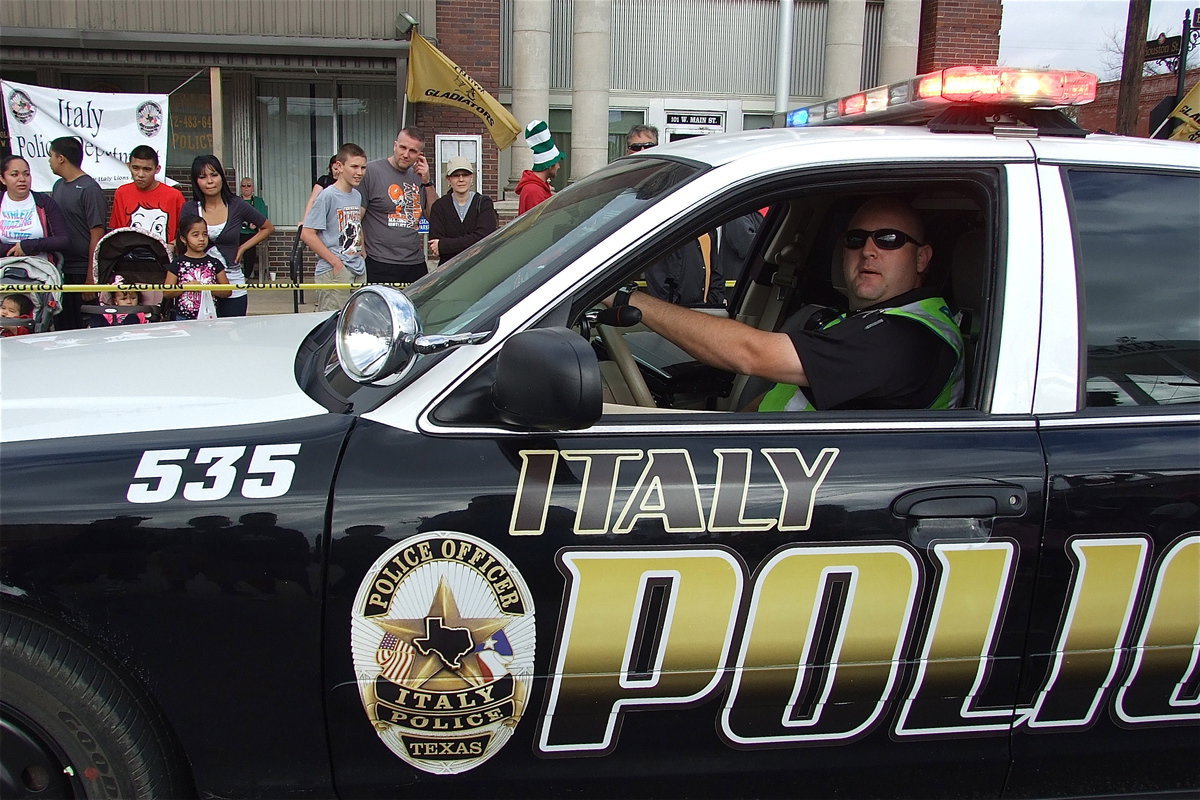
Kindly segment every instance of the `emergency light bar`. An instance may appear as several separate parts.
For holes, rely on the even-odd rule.
[[[1079,71],[1018,69],[998,66],[959,66],[924,74],[914,78],[789,111],[786,118],[786,127],[809,127],[821,125],[858,124],[887,121],[896,124],[911,124],[927,121],[949,106],[963,104],[996,107],[1025,108],[1045,108],[1067,105],[1083,105],[1095,99],[1097,83],[1096,75]]]

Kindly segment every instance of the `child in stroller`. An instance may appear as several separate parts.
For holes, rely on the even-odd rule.
[[[26,335],[32,332],[34,309],[34,302],[28,295],[15,293],[6,295],[0,301],[0,319],[3,323],[0,327],[0,337]]]
[[[19,294],[8,294],[5,299],[20,297],[32,303],[32,309],[18,317],[0,316],[0,327],[7,328],[14,326],[28,328],[27,332],[42,333],[52,329],[55,316],[61,311],[61,292],[48,288],[62,285],[62,273],[57,265],[44,257],[27,255],[0,258],[0,292],[4,291],[5,285],[42,286],[48,287],[44,290],[23,288]],[[25,307],[20,299],[12,299],[12,303]],[[16,334],[4,333],[5,337]]]
[[[143,292],[118,290],[111,292],[111,302],[101,304],[101,313],[90,316],[90,327],[102,327],[116,325],[129,325],[142,324],[150,321],[156,305],[148,305],[143,302]],[[122,276],[115,275],[113,283],[124,283]],[[105,292],[101,297],[106,297],[110,294]]]
[[[163,284],[170,261],[165,242],[160,238],[136,228],[128,227],[113,230],[101,238],[97,246],[93,263],[94,282],[101,285],[129,283]],[[88,327],[104,327],[116,324],[124,325],[161,320],[162,292],[102,291],[97,304],[82,306],[81,311],[86,314]],[[134,297],[137,302],[129,304]]]

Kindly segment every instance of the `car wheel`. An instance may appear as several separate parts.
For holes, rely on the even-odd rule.
[[[7,798],[44,797],[101,798],[176,798],[193,794],[183,775],[171,738],[164,731],[145,694],[134,685],[121,679],[81,642],[11,610],[0,613],[0,660],[3,664],[3,680],[0,684],[0,796]]]

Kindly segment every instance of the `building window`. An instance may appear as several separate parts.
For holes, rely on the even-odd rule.
[[[571,109],[551,109],[547,121],[557,149],[563,154],[564,158],[562,165],[557,174],[550,182],[555,191],[561,191],[569,184],[571,173],[571,158],[570,154],[571,138]]]
[[[430,167],[438,196],[440,196],[450,191],[446,173],[446,167],[449,160],[455,157],[465,157],[473,166],[475,176],[474,191],[481,192],[482,156],[482,135],[442,135],[435,135],[435,164]]]
[[[213,153],[212,111],[209,81],[209,76],[206,72],[196,76],[180,87],[181,82],[188,77],[150,77],[148,88],[150,92],[169,94],[169,145],[167,166],[189,167],[196,156]],[[231,140],[231,114],[227,112],[224,116],[226,123],[225,142],[227,147]],[[227,168],[231,166],[226,157],[223,161]]]
[[[761,114],[747,113],[743,115],[742,130],[747,131],[774,127],[774,114]]]
[[[256,92],[256,121],[259,146],[260,188],[272,211],[272,217],[277,224],[298,223],[316,179],[326,173],[330,159],[343,142],[354,142],[366,150],[369,160],[390,156],[396,133],[395,87],[390,84],[260,80]]]
[[[626,135],[633,126],[645,123],[645,111],[626,111],[610,109],[609,114],[608,141],[608,158],[610,162],[626,154]]]

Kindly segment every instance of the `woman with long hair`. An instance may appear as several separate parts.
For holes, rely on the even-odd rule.
[[[215,249],[224,263],[228,281],[232,284],[245,283],[242,265],[244,253],[266,239],[274,230],[273,224],[250,204],[231,191],[221,161],[214,155],[201,155],[194,158],[191,169],[192,201],[184,205],[183,213],[195,214],[203,219],[207,225],[211,244],[210,250]],[[247,308],[247,295],[245,290],[234,290],[229,298],[216,298],[217,314],[222,317],[245,316]],[[239,233],[245,220],[257,227],[257,233],[243,242]]]
[[[3,186],[3,192],[0,196],[0,256],[41,256],[57,264],[60,260],[59,253],[68,246],[68,227],[60,209],[49,194],[31,191],[31,176],[28,162],[22,156],[8,155],[0,164],[0,182]]]

